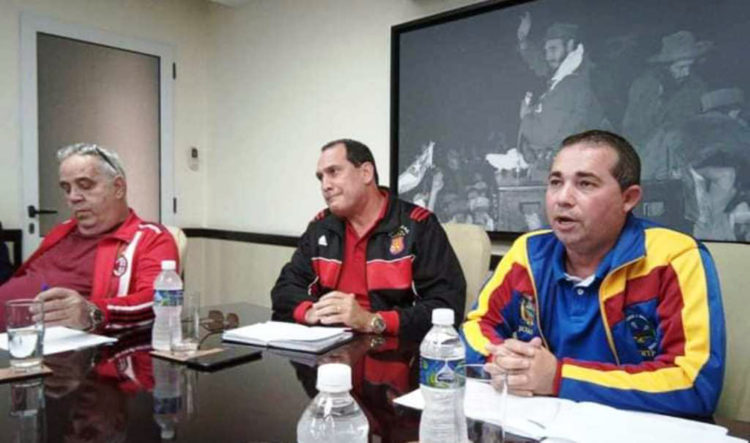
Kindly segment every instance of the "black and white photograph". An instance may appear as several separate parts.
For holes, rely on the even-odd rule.
[[[624,0],[540,0],[524,2],[497,2],[466,12],[393,27],[393,40],[393,148],[391,180],[399,196],[432,210],[442,222],[478,223],[491,233],[520,233],[546,226],[544,199],[548,168],[564,137],[589,129],[603,129],[619,133],[631,142],[641,156],[644,199],[634,212],[670,227],[712,241],[750,242],[750,165],[747,160],[750,143],[746,98],[750,88],[750,70],[745,42],[750,24],[750,2],[743,0]]]

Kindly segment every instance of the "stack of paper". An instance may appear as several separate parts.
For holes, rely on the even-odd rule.
[[[45,329],[43,345],[44,355],[48,355],[90,347],[116,342],[116,338],[108,337],[89,333],[60,326],[53,326]],[[3,332],[0,336],[0,349],[8,350],[8,334]]]
[[[226,341],[288,349],[310,352],[319,353],[352,339],[353,333],[347,328],[325,327],[311,327],[292,323],[268,321],[225,331],[221,338]]]
[[[587,402],[579,403],[563,399],[547,397],[534,397],[528,398],[509,395],[507,401],[507,411],[503,415],[500,395],[488,384],[467,379],[465,403],[465,412],[467,417],[503,426],[506,431],[516,435],[535,439],[566,440],[582,443],[593,442],[599,443],[684,441],[719,442],[741,441],[727,435],[727,429],[723,427],[669,416],[620,410],[599,404]],[[424,401],[418,389],[395,400],[398,404],[420,410],[424,408]]]

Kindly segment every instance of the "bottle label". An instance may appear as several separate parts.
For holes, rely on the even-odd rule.
[[[172,397],[157,397],[155,394],[153,405],[155,414],[173,414],[179,412],[181,408],[182,403],[182,399],[180,396]]]
[[[442,389],[459,388],[465,386],[465,367],[463,359],[447,360],[420,357],[420,384],[429,387]]]
[[[153,299],[154,306],[183,306],[183,290],[155,290],[154,293],[154,301]]]

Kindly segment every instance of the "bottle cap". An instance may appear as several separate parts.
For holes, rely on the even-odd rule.
[[[325,364],[318,367],[317,380],[316,387],[319,391],[333,393],[350,391],[352,387],[351,376],[351,369],[348,365],[339,363],[333,363],[331,364]]]
[[[454,310],[447,308],[437,308],[432,311],[432,323],[435,325],[453,325],[454,321]]]
[[[164,270],[175,270],[176,268],[176,262],[173,260],[163,260],[161,263],[161,269]]]

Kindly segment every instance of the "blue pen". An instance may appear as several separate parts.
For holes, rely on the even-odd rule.
[[[49,289],[50,289],[50,287],[47,283],[43,283],[41,286],[41,292],[45,291]]]

